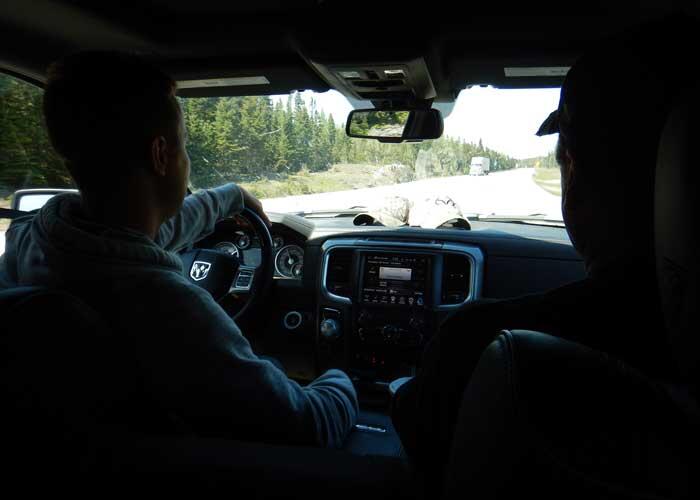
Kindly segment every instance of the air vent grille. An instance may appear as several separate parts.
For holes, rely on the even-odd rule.
[[[459,304],[465,301],[469,295],[470,289],[471,263],[470,259],[462,255],[446,254],[444,258],[442,281],[441,300],[442,304]]]
[[[328,263],[326,281],[326,288],[331,293],[343,297],[350,297],[352,293],[352,272],[353,250],[340,248],[329,251]]]

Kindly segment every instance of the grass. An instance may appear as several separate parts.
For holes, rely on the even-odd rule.
[[[288,176],[282,180],[263,180],[240,184],[259,198],[274,198],[297,195],[311,194],[371,187],[386,184],[394,184],[393,180],[389,179],[377,178],[374,174],[379,167],[371,165],[349,164],[339,164],[332,166],[328,171],[318,172],[303,171]]]
[[[560,171],[558,168],[536,168],[533,177],[534,182],[540,187],[551,194],[558,196],[561,196]]]

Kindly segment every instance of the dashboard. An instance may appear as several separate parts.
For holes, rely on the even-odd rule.
[[[436,332],[443,316],[482,296],[484,265],[484,254],[478,246],[466,243],[426,240],[395,240],[382,237],[364,238],[359,237],[351,238],[328,238],[321,246],[321,263],[319,315],[318,360],[327,368],[342,363],[348,372],[360,380],[378,381],[387,383],[396,378],[413,374],[423,346]],[[338,342],[343,335],[345,342]]]
[[[248,222],[242,217],[233,217],[219,223],[214,234],[201,242],[200,246],[214,249],[228,255],[237,257],[243,265],[257,267],[261,265],[261,246],[259,238]],[[305,237],[284,225],[274,224],[271,230],[274,255],[274,278],[279,279],[299,280],[303,279]]]
[[[351,375],[356,383],[385,384],[397,377],[413,374],[422,349],[448,316],[473,301],[483,298],[505,298],[544,291],[583,278],[584,268],[580,258],[572,247],[564,228],[473,221],[471,231],[452,229],[391,228],[354,226],[350,217],[305,217],[271,213],[275,261],[274,283],[258,314],[243,329],[257,352],[275,357],[281,361],[290,376],[301,381],[310,380],[328,368],[341,368]],[[261,258],[260,242],[245,220],[231,218],[219,223],[214,233],[198,245],[235,255],[246,265],[258,266]]]

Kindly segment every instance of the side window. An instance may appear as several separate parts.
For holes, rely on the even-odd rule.
[[[73,188],[73,183],[59,156],[53,151],[44,125],[42,113],[42,96],[43,92],[40,88],[8,75],[0,74],[0,206],[6,206],[13,192],[19,189],[34,188]]]
[[[51,147],[45,128],[42,115],[42,90],[22,80],[0,73],[0,207],[10,208],[12,194],[17,190],[29,188],[72,188],[73,183],[61,160]],[[0,219],[0,255],[4,250],[4,233],[10,221],[6,219]]]

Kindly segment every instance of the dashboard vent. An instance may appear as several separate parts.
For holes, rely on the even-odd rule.
[[[442,278],[441,304],[460,304],[466,300],[469,295],[470,289],[471,261],[466,257],[461,255],[445,254],[444,258]]]
[[[329,251],[328,264],[326,280],[326,288],[331,293],[343,297],[351,297],[352,293],[352,271],[353,249],[348,248],[346,249],[340,248]]]

